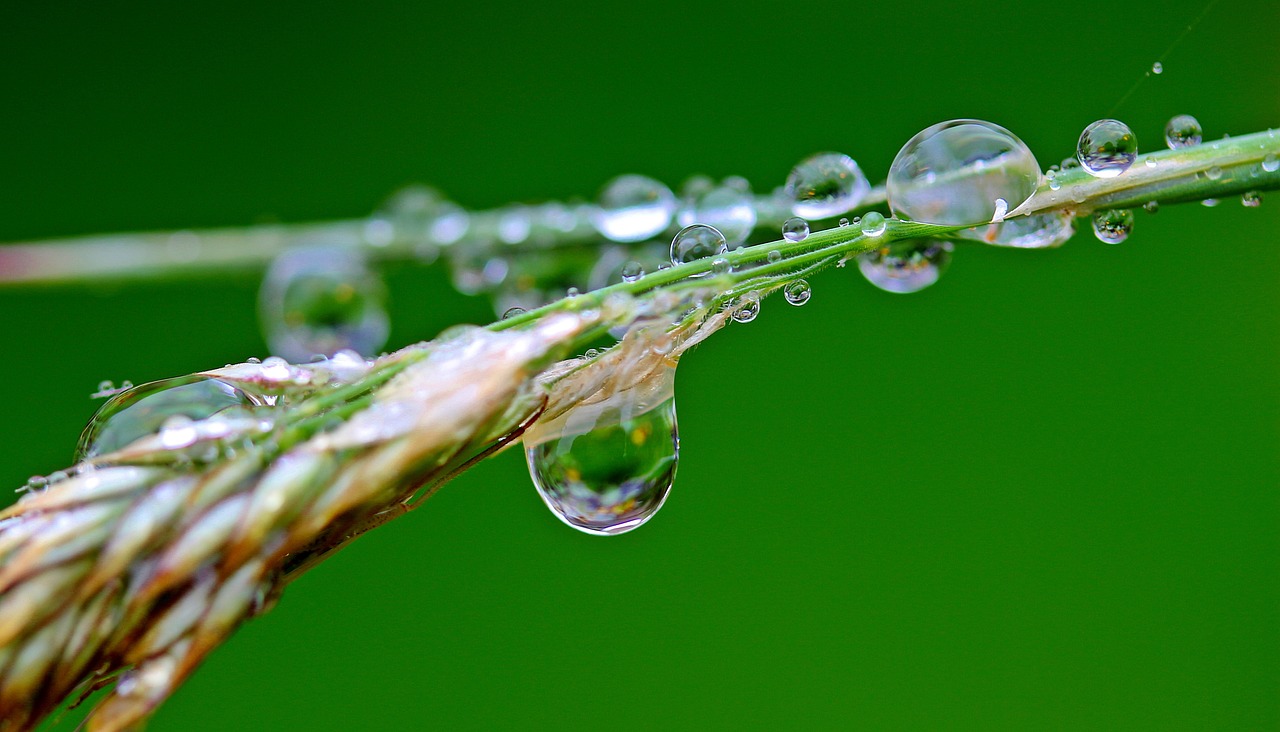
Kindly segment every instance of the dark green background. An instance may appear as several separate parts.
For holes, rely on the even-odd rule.
[[[245,627],[162,708],[153,730],[389,730],[506,728],[1274,729],[1280,726],[1280,194],[1251,211],[1235,201],[1141,213],[1130,241],[1108,248],[1085,233],[1057,252],[1023,252],[964,246],[941,284],[914,297],[876,292],[850,268],[822,274],[805,309],[770,299],[753,325],[731,327],[684,360],[677,389],[684,449],[678,484],[661,516],[636,533],[609,540],[573,533],[545,512],[515,451],[474,468],[419,511],[369,535],[288,590],[277,610]],[[928,124],[953,117],[984,117],[1018,132],[1046,166],[1070,153],[1081,128],[1111,108],[1203,9],[1202,3],[940,3],[628,4],[360,3],[357,8],[33,3],[4,10],[0,239],[364,215],[404,182],[433,181],[467,207],[592,194],[613,174],[638,171],[675,183],[690,173],[741,174],[766,191],[802,156],[824,148],[850,152],[878,179],[903,141]],[[66,464],[99,379],[150,381],[264,353],[254,316],[253,276],[121,286],[0,291],[0,484],[12,486]],[[1163,122],[1177,112],[1198,115],[1210,137],[1280,125],[1278,4],[1219,2],[1119,111],[1147,150],[1159,146]],[[452,322],[487,320],[488,303],[452,292],[441,269],[399,268],[387,275],[394,300],[392,346],[430,337]]]

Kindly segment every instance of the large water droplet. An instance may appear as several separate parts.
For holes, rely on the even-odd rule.
[[[911,138],[898,153],[890,169],[886,184],[889,205],[898,218],[945,225],[977,224],[991,221],[997,209],[997,200],[1004,200],[1007,211],[1016,208],[1034,193],[1041,181],[1040,167],[1030,149],[1008,130],[988,122],[968,119],[948,121],[929,127]]]
[[[305,362],[317,355],[330,356],[341,350],[350,349],[367,356],[376,353],[386,342],[389,326],[385,305],[385,289],[380,279],[368,269],[362,256],[355,249],[340,247],[303,247],[285,251],[273,261],[263,281],[259,295],[260,324],[272,352],[294,362]]]
[[[241,390],[221,380],[197,376],[188,376],[143,384],[111,398],[93,415],[80,437],[75,456],[77,461],[122,449],[136,440],[158,432],[172,419],[189,420],[203,420],[228,408],[254,406],[254,400]]]
[[[1101,178],[1110,178],[1118,176],[1127,171],[1137,157],[1138,149],[1136,137],[1127,125],[1115,119],[1103,119],[1090,124],[1082,133],[1079,139],[1077,149],[1077,158],[1084,169],[1091,175]]]
[[[1059,246],[1069,240],[1073,234],[1073,217],[1066,213],[1051,213],[1020,216],[1005,220],[1000,223],[977,227],[959,232],[962,237],[992,245],[1028,249],[1050,248]]]
[[[791,203],[791,210],[796,216],[807,219],[818,219],[834,217],[852,210],[870,193],[870,184],[857,163],[847,155],[828,151],[810,156],[795,166],[787,178],[784,190]]]
[[[677,214],[678,224],[687,227],[696,224],[710,225],[720,231],[729,246],[735,246],[744,242],[755,227],[757,216],[754,200],[749,189],[745,191],[729,185],[719,185],[690,198]]]
[[[782,232],[783,236],[787,241],[796,242],[804,240],[810,234],[810,228],[808,223],[805,219],[798,217],[793,217],[786,220],[782,227]]]
[[[913,293],[935,284],[949,266],[953,247],[951,242],[929,239],[921,239],[896,242],[882,248],[861,254],[858,258],[859,269],[865,278],[878,288],[893,293]]]
[[[526,435],[526,456],[530,474],[540,496],[556,517],[573,528],[593,535],[613,535],[630,531],[652,518],[665,502],[673,483],[678,462],[679,442],[673,393],[674,368],[670,368],[663,384],[650,384],[615,395],[602,402],[585,403],[572,409],[550,430],[537,428]]]
[[[1165,127],[1165,138],[1168,148],[1177,149],[1197,145],[1202,142],[1202,127],[1195,117],[1183,114],[1172,117]]]
[[[1100,241],[1109,244],[1117,244],[1125,241],[1132,231],[1134,223],[1134,213],[1128,209],[1113,209],[1095,212],[1092,218],[1092,224],[1095,235]]]
[[[599,208],[593,212],[592,221],[595,228],[606,238],[620,242],[637,242],[656,236],[666,229],[678,205],[675,196],[666,185],[649,177],[638,175],[622,175],[609,182],[600,195]]]
[[[728,250],[725,238],[715,227],[702,224],[695,224],[681,229],[673,238],[670,253],[672,264],[679,265],[724,253]],[[707,273],[702,273],[694,276],[702,276]]]

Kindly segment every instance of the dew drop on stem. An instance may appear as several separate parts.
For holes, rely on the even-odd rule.
[[[1136,159],[1138,152],[1137,138],[1127,125],[1115,119],[1103,119],[1090,124],[1082,133],[1077,144],[1077,157],[1080,164],[1090,175],[1100,178],[1111,178],[1119,176],[1128,170]]]

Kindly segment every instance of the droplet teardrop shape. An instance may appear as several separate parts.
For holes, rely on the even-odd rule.
[[[673,391],[675,367],[671,367],[655,382],[650,381],[601,401],[580,404],[548,425],[536,425],[525,435],[526,455],[530,475],[540,497],[557,518],[574,528],[592,535],[614,535],[631,531],[651,519],[664,504],[674,481],[680,450]]]
[[[254,406],[256,402],[243,391],[221,380],[197,376],[187,376],[142,384],[112,397],[95,413],[82,433],[75,454],[77,461],[120,450],[136,440],[158,432],[170,419],[203,420],[229,408]]]
[[[933,125],[911,138],[894,159],[886,183],[889,206],[897,217],[921,222],[945,225],[979,224],[991,221],[1001,205],[1006,212],[1015,209],[1036,191],[1041,179],[1040,167],[1028,146],[1003,127],[982,120],[960,119]]]

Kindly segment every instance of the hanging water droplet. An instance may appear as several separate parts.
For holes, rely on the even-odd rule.
[[[872,210],[864,215],[860,223],[860,228],[863,234],[870,237],[877,237],[883,234],[886,229],[886,222],[883,215]]]
[[[807,303],[811,297],[811,287],[806,280],[802,279],[787,284],[784,288],[784,297],[789,304],[796,306],[801,306]]]
[[[1162,74],[1164,69],[1162,63],[1157,61],[1152,64],[1151,71],[1152,73],[1158,75]]]
[[[1095,235],[1100,241],[1109,244],[1117,244],[1125,241],[1132,231],[1134,223],[1134,216],[1132,211],[1128,209],[1113,209],[1096,212],[1092,218],[1092,224]]]
[[[1159,212],[1159,205],[1158,201],[1152,200],[1143,204],[1143,209],[1147,212],[1153,214]]]
[[[1127,125],[1115,119],[1103,119],[1090,124],[1082,133],[1078,141],[1077,156],[1080,163],[1087,172],[1095,177],[1104,178],[1116,177],[1127,171],[1137,157],[1138,149],[1136,137]]]
[[[682,226],[687,227],[697,224],[709,225],[720,231],[729,246],[743,243],[755,227],[757,216],[754,199],[749,190],[745,191],[721,184],[687,200],[677,214],[677,221]]]
[[[380,209],[377,216],[391,225],[392,233],[413,241],[429,239],[432,244],[451,245],[464,236],[470,225],[470,218],[466,211],[434,189],[424,185],[411,185],[394,193]]]
[[[306,362],[316,355],[332,355],[341,349],[352,349],[363,355],[373,355],[385,344],[389,328],[385,306],[385,289],[380,279],[368,269],[363,257],[355,249],[339,247],[303,247],[285,251],[273,261],[265,276],[259,294],[259,316],[264,335],[273,353],[296,362]]]
[[[256,402],[244,392],[223,381],[205,377],[188,376],[147,383],[112,397],[93,415],[80,437],[75,457],[77,461],[116,451],[143,437],[157,433],[171,418],[180,417],[189,421],[205,419],[228,408],[253,406]]]
[[[1246,207],[1252,208],[1260,206],[1262,199],[1262,193],[1259,191],[1248,191],[1242,195],[1242,205]]]
[[[672,264],[679,265],[725,253],[728,249],[725,237],[715,227],[702,224],[695,224],[681,229],[672,240],[670,255]],[[702,273],[694,276],[701,276],[706,273]]]
[[[995,223],[958,232],[959,236],[991,245],[1027,249],[1037,249],[1057,247],[1069,240],[1073,234],[1073,216],[1068,213],[1050,213],[1020,216]]]
[[[1274,153],[1268,153],[1263,159],[1261,166],[1264,171],[1269,172],[1274,172],[1280,169],[1280,158]]]
[[[741,323],[747,323],[752,321],[758,316],[761,306],[759,293],[753,291],[744,295],[732,305],[733,309],[731,315],[734,321]]]
[[[893,293],[915,293],[936,283],[949,266],[953,247],[951,242],[928,239],[895,242],[879,249],[867,252],[858,256],[859,269],[865,278],[878,288]]]
[[[731,265],[728,259],[724,257],[716,257],[712,263],[712,272],[717,275],[727,274],[731,270]]]
[[[799,163],[791,170],[784,187],[785,194],[791,202],[792,213],[799,217],[809,219],[829,218],[849,211],[857,207],[870,191],[870,184],[856,161],[844,154],[832,152],[814,154]]]
[[[792,242],[798,242],[804,240],[809,234],[810,230],[808,221],[799,217],[793,217],[786,220],[782,227],[782,234],[785,239]]]
[[[1202,141],[1202,127],[1196,118],[1190,115],[1181,114],[1170,119],[1165,128],[1165,140],[1169,149],[1176,149],[1199,145]]]
[[[606,238],[620,242],[632,242],[643,241],[659,234],[667,228],[677,207],[676,197],[666,185],[649,177],[638,175],[622,175],[609,182],[600,194],[599,208],[594,211],[591,218],[593,226]]]
[[[954,225],[986,223],[993,218],[997,199],[1004,199],[1007,207],[1015,208],[1035,193],[1041,178],[1040,167],[1030,149],[1008,130],[988,122],[968,119],[949,121],[929,127],[911,138],[895,157],[886,182],[888,201],[893,213],[899,218],[928,223]]]
[[[526,456],[530,474],[539,495],[557,518],[574,528],[592,535],[616,535],[635,529],[653,517],[666,500],[674,480],[678,461],[679,441],[673,392],[674,368],[669,368],[662,378],[666,381],[619,393],[603,402],[585,403],[571,410],[549,427],[537,425],[525,436]]]

